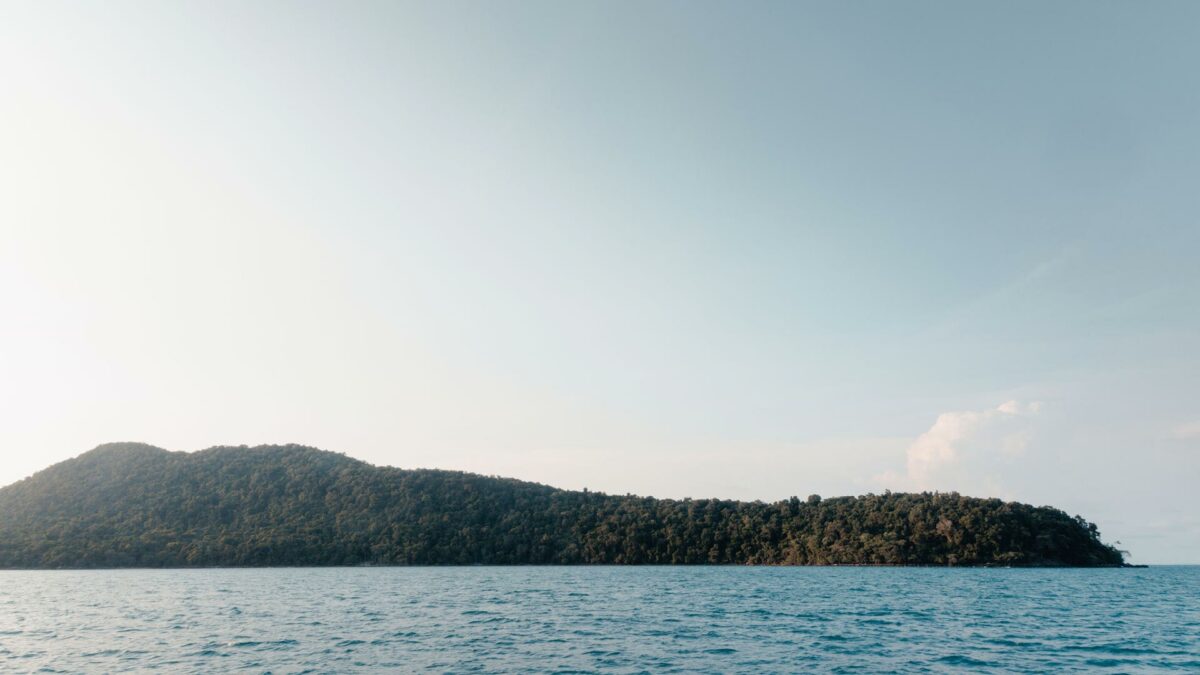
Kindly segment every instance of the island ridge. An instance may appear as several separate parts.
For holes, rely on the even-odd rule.
[[[1122,566],[1123,553],[1102,542],[1095,525],[1054,508],[944,493],[887,493],[853,497],[790,499],[773,503],[704,499],[665,499],[563,490],[529,482],[451,471],[378,467],[343,455],[302,446],[216,447],[192,453],[172,452],[136,442],[104,445],[0,489],[0,568],[44,568],[338,565],[595,564],[927,565]]]

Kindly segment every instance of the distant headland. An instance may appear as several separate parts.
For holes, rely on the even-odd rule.
[[[530,482],[451,471],[378,467],[339,454],[302,446],[216,447],[192,453],[172,452],[140,443],[107,444],[0,489],[0,568],[535,564],[965,565],[969,566],[1122,566],[1124,554],[1101,540],[1095,525],[1054,508],[944,493],[891,493],[823,499],[816,495],[771,503],[705,499],[664,499],[562,490]]]

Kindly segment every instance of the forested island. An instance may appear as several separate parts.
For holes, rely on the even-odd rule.
[[[562,490],[523,481],[453,471],[382,468],[338,454],[301,446],[217,447],[192,453],[171,452],[142,443],[107,444],[0,490],[0,568],[169,567],[308,565],[624,564],[917,565],[1118,566],[1124,562],[1122,553],[1101,541],[1096,525],[1053,508],[943,493],[891,493],[823,499],[816,495],[770,503],[710,499],[678,500]]]

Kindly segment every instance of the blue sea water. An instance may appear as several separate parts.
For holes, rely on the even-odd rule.
[[[1155,567],[1144,569],[753,568],[740,567],[472,567],[468,568],[316,568],[0,572],[0,671],[85,672],[158,671],[203,672],[343,672],[347,671],[717,673],[819,672],[1200,672],[1200,567]]]

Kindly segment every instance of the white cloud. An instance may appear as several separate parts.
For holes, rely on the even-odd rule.
[[[1180,424],[1173,429],[1172,434],[1173,438],[1181,440],[1200,438],[1200,420]]]
[[[993,492],[1001,490],[992,471],[998,463],[1004,463],[1025,454],[1033,435],[1031,420],[1040,413],[1040,402],[1023,403],[1013,400],[983,411],[955,411],[941,414],[930,429],[918,437],[908,448],[905,474],[891,472],[877,477],[881,482],[915,490],[937,489],[967,491],[980,488]]]

